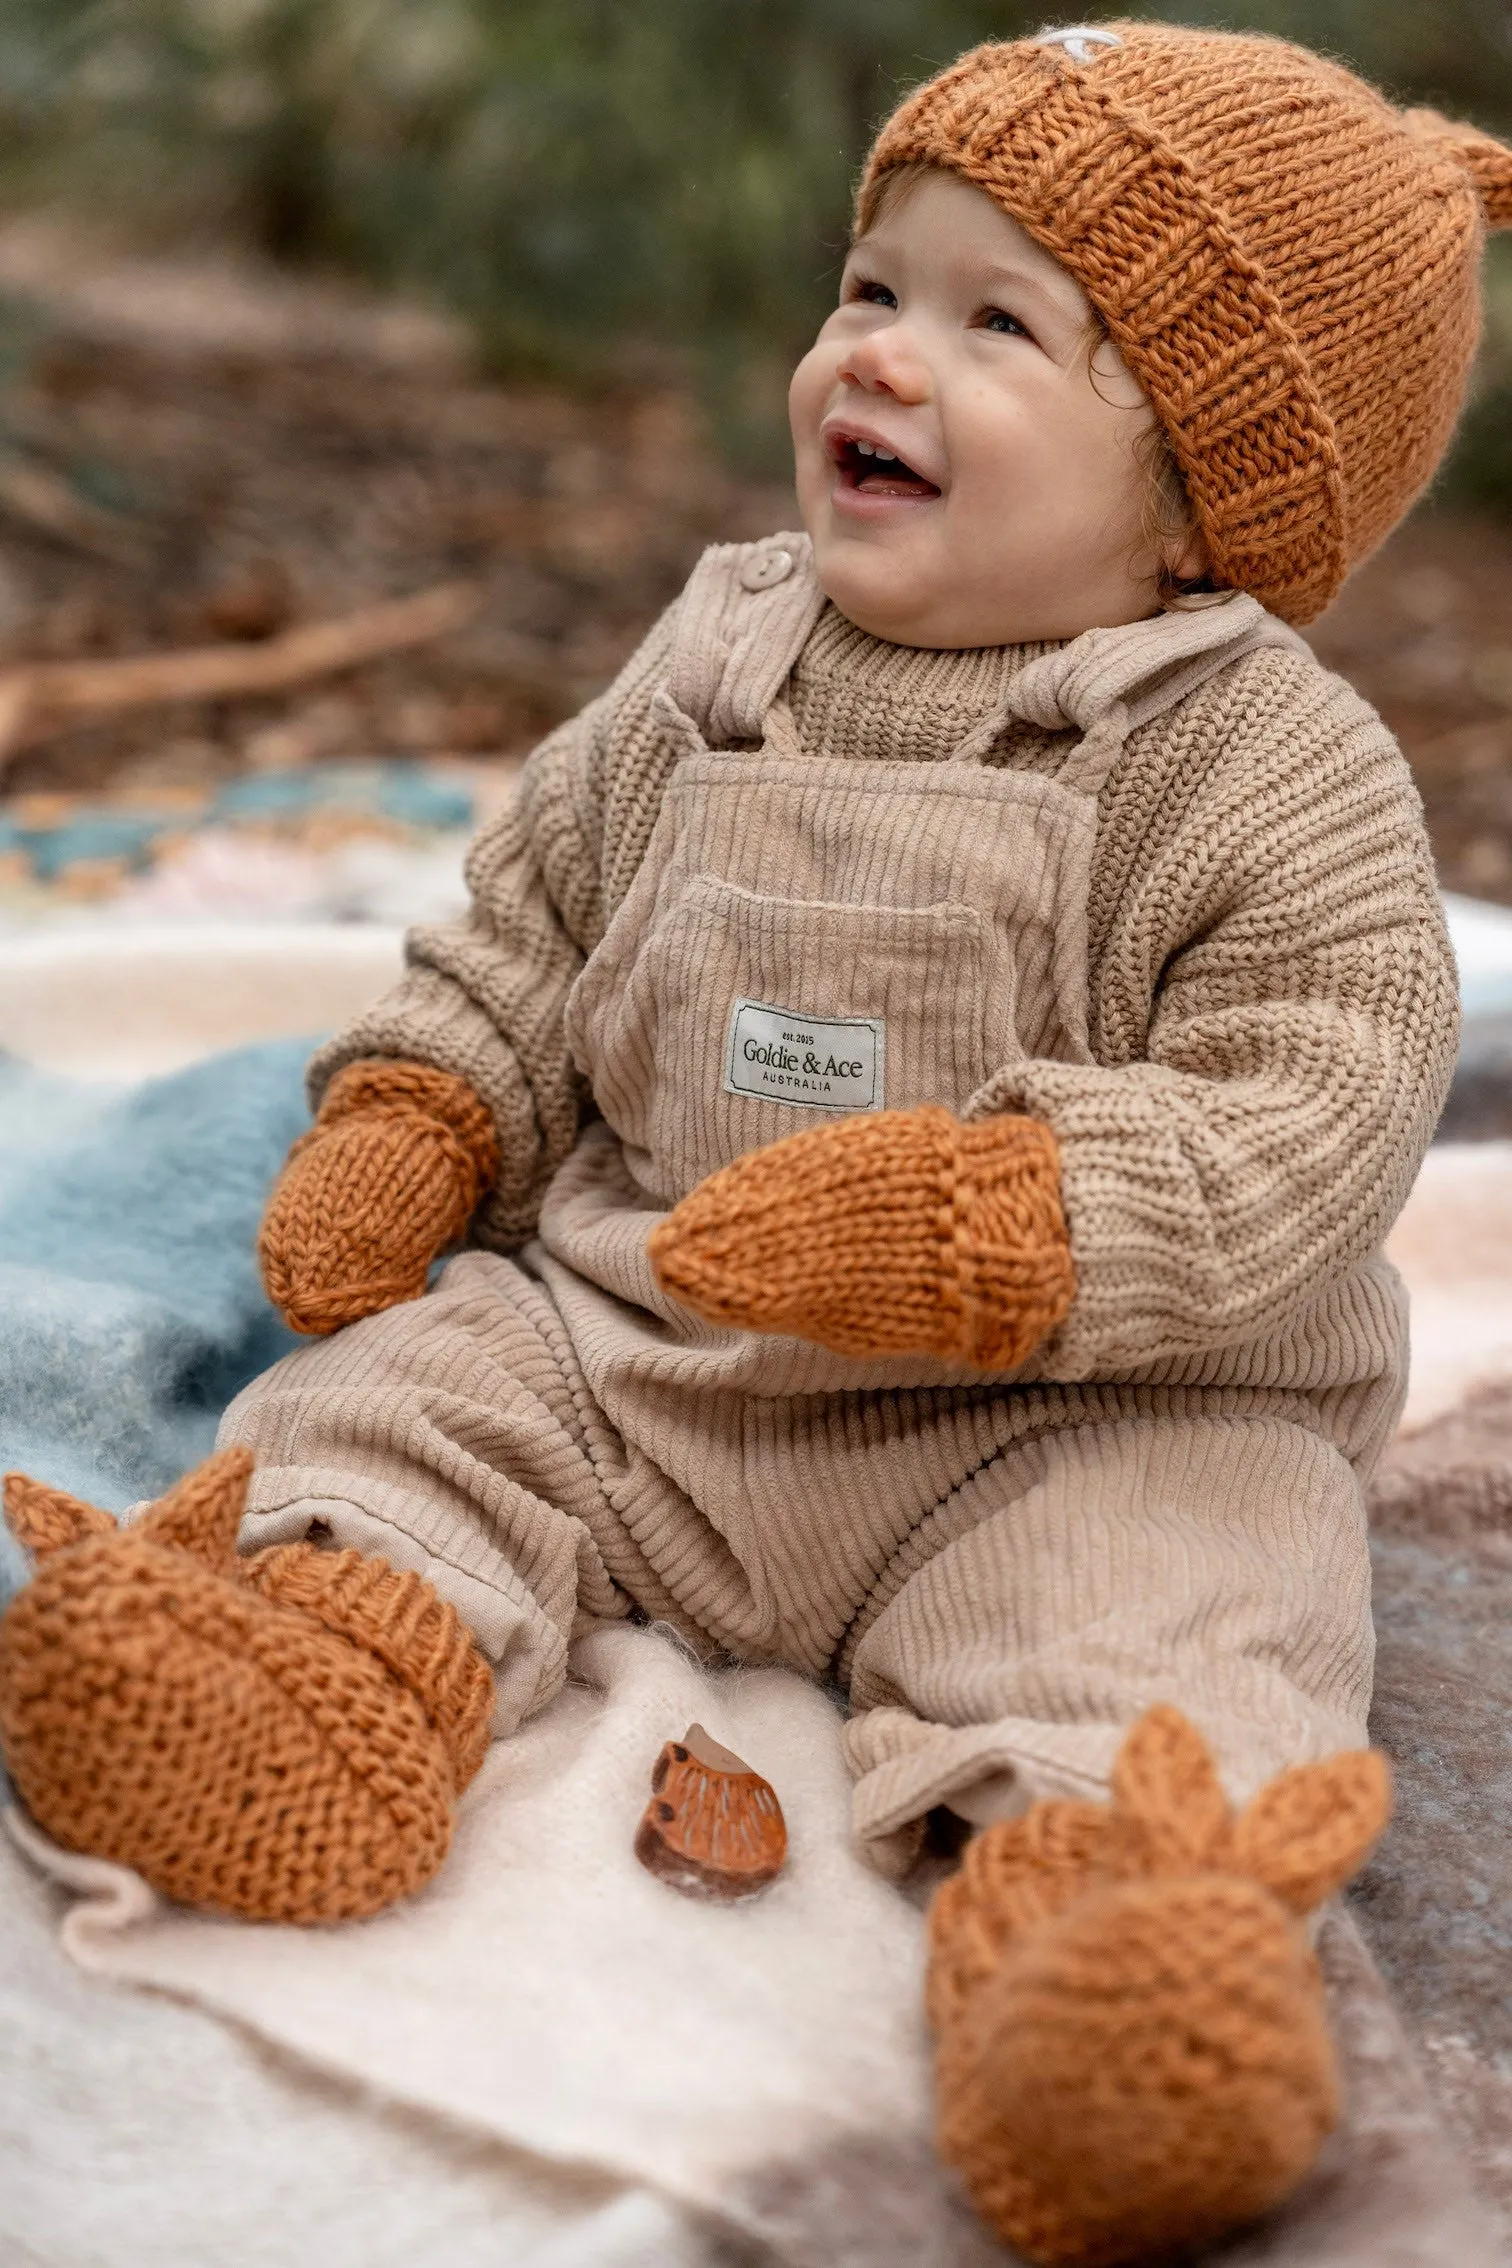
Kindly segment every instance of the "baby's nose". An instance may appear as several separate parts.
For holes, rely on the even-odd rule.
[[[919,403],[929,398],[934,386],[930,366],[909,326],[900,322],[853,341],[840,364],[839,374],[869,392],[890,393],[903,402]]]

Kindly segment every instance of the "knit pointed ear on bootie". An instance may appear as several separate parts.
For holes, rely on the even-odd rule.
[[[317,1923],[367,1916],[422,1886],[450,1847],[454,1800],[475,1774],[487,1744],[492,1675],[452,1608],[420,1577],[351,1551],[328,1553],[297,1543],[238,1560],[234,1545],[252,1469],[251,1455],[236,1448],[213,1455],[124,1531],[106,1513],[17,1473],[5,1477],[5,1515],[18,1540],[37,1557],[36,1571],[0,1618],[0,1743],[17,1790],[40,1827],[60,1845],[130,1866],[169,1899],[258,1921]]]
[[[827,1123],[743,1155],[699,1184],[652,1232],[647,1245],[659,1284],[707,1319],[761,1332],[790,1333],[843,1354],[870,1356],[922,1353],[996,1370],[1016,1368],[1065,1316],[1075,1291],[1074,1271],[1060,1195],[1059,1152],[1052,1130],[1033,1118],[1005,1113],[967,1126],[935,1104]]]
[[[937,2041],[938,2144],[991,2228],[1038,2268],[1106,2268],[1185,2257],[1272,2210],[1297,2186],[1338,2117],[1340,2083],[1304,1917],[1350,1878],[1383,1830],[1391,1807],[1388,1773],[1378,1753],[1355,1751],[1285,1772],[1234,1817],[1203,1739],[1175,1709],[1157,1707],[1130,1731],[1115,1767],[1111,1805],[1047,1802],[976,1837],[931,1907],[929,2009]]]

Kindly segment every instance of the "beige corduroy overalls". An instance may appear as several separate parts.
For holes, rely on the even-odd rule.
[[[568,1038],[600,1111],[548,1188],[536,1238],[515,1258],[474,1250],[452,1259],[433,1292],[289,1357],[232,1405],[221,1435],[257,1453],[249,1547],[311,1531],[422,1569],[454,1600],[496,1668],[501,1734],[559,1688],[574,1625],[638,1609],[732,1655],[838,1674],[849,1690],[858,1830],[883,1865],[902,1863],[933,1805],[972,1815],[1103,1785],[1123,1726],[1158,1698],[1175,1699],[1211,1737],[1236,1795],[1290,1761],[1363,1741],[1372,1656],[1362,1492],[1336,1438],[1250,1408],[1198,1361],[1152,1384],[1065,1382],[1032,1363],[1008,1382],[923,1359],[870,1362],[705,1324],[659,1291],[645,1244],[658,1213],[734,1156],[840,1111],[943,1102],[968,1118],[994,1109],[993,1074],[1026,1056],[1087,1064],[1087,895],[1099,787],[1128,734],[1244,651],[1292,637],[1248,599],[1082,640],[1027,664],[997,714],[939,765],[833,759],[800,750],[781,687],[819,602],[792,592],[790,653],[701,638],[696,578],[662,710],[678,754],[642,865],[567,1001]],[[982,764],[1006,713],[1083,734],[1057,778]],[[1357,1371],[1355,1434],[1378,1437],[1400,1392],[1400,1328],[1386,1289],[1379,1346]]]

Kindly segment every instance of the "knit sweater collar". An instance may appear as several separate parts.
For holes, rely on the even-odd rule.
[[[832,604],[827,603],[794,666],[788,689],[795,725],[804,748],[897,761],[940,761],[947,758],[969,729],[1000,707],[1010,681],[1030,662],[1057,649],[1058,642],[1037,642],[984,649],[936,650],[896,645],[864,633]]]

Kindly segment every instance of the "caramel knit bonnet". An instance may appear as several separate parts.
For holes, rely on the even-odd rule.
[[[864,173],[857,206],[864,227],[884,175],[908,165],[942,166],[987,192],[1076,278],[1154,406],[1184,479],[1219,585],[1248,591],[1289,622],[1310,621],[1399,520],[1436,471],[1460,411],[1480,326],[1480,253],[1486,228],[1512,227],[1512,149],[1428,111],[1400,112],[1345,68],[1273,37],[1118,21],[978,47],[908,98],[881,130]]]

